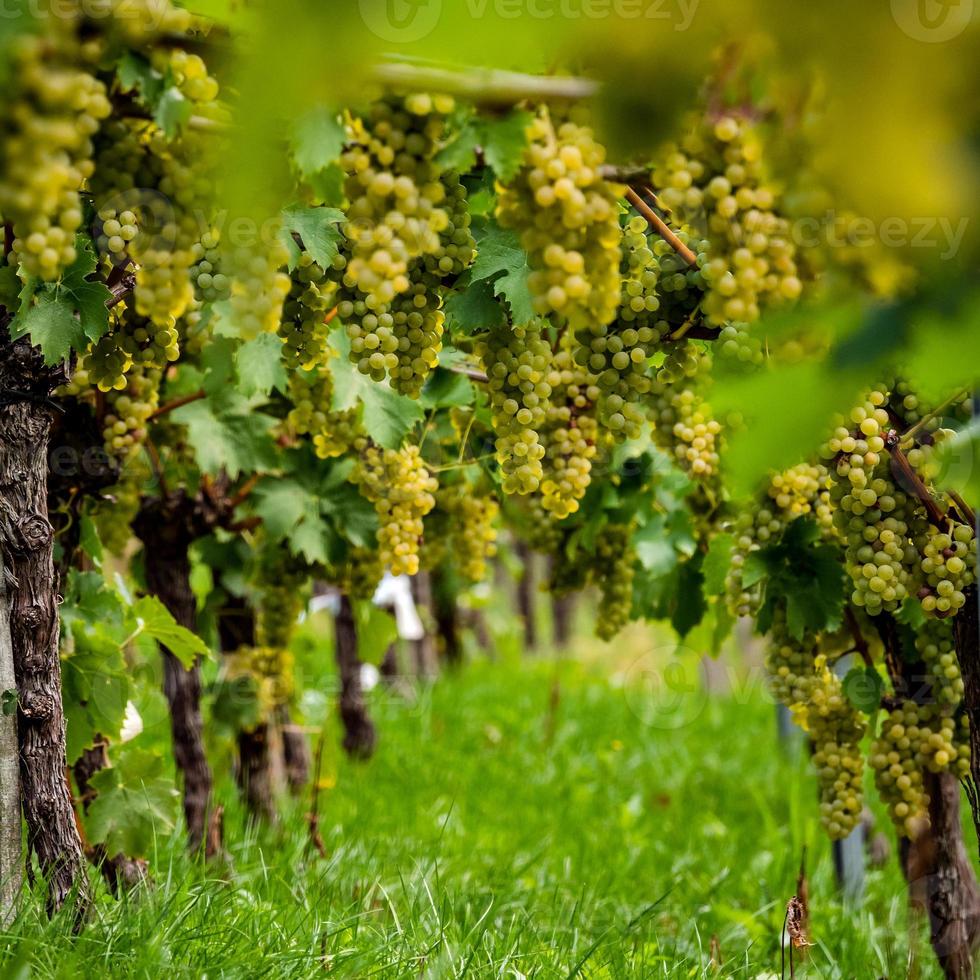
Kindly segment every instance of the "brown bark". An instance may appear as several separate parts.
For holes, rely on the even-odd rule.
[[[165,647],[161,645],[164,674],[164,691],[170,710],[174,758],[183,778],[183,803],[190,849],[197,850],[204,844],[206,856],[211,857],[220,849],[216,812],[211,812],[212,776],[204,748],[201,709],[201,668],[197,662],[188,669]],[[144,501],[133,528],[144,545],[144,561],[147,586],[164,604],[178,624],[190,630],[196,630],[196,605],[190,582],[189,546],[196,536],[193,524],[193,503],[181,492]]]
[[[89,844],[86,848],[87,857],[99,869],[111,891],[117,897],[124,892],[131,891],[148,880],[148,868],[146,860],[133,858],[121,853],[109,856],[103,844]],[[97,736],[95,745],[85,750],[72,768],[83,809],[86,813],[97,792],[89,785],[91,777],[109,765],[106,742]]]
[[[436,677],[438,673],[438,653],[432,627],[433,598],[431,577],[428,571],[422,570],[412,577],[411,582],[413,598],[424,627],[424,633],[421,639],[411,642],[417,677],[428,679]]]
[[[286,783],[293,794],[297,795],[304,789],[309,780],[311,761],[309,745],[305,733],[294,724],[288,705],[280,705],[277,709],[277,719],[281,734],[281,744]]]
[[[460,632],[459,612],[452,583],[444,573],[436,572],[432,574],[432,609],[439,641],[441,656],[448,665],[457,666],[462,662],[463,653]]]
[[[957,614],[954,620],[956,653],[964,685],[963,705],[969,720],[971,756],[971,777],[967,784],[967,789],[970,799],[973,820],[980,840],[980,800],[977,795],[980,784],[980,610],[976,585],[965,590],[966,604]]]
[[[236,778],[242,800],[251,816],[271,822],[277,818],[270,746],[271,734],[269,722],[262,720],[252,729],[241,729],[236,736],[237,755]],[[222,654],[231,655],[244,646],[254,646],[256,641],[254,613],[243,598],[229,595],[219,613],[217,625]]]
[[[81,843],[65,776],[65,724],[62,701],[56,578],[53,557],[53,531],[47,508],[47,459],[52,412],[47,400],[54,388],[65,380],[65,372],[45,367],[39,352],[23,340],[11,342],[4,323],[0,328],[0,533],[9,589],[11,639],[18,696],[18,731],[22,801],[27,827],[28,860],[33,853],[48,884],[48,907],[56,911],[75,891],[80,913],[88,903],[88,884]]]
[[[553,642],[556,650],[566,650],[571,639],[572,625],[576,603],[576,593],[565,593],[552,596],[553,626]]]
[[[532,652],[536,650],[538,641],[535,602],[536,582],[534,572],[534,555],[530,548],[524,543],[518,543],[516,550],[522,562],[523,572],[517,584],[517,597],[519,613],[522,619],[524,635],[524,644],[527,652]]]
[[[935,774],[923,771],[924,788],[929,797],[929,822],[914,840],[900,840],[900,860],[909,888],[909,903],[926,911],[930,927],[930,941],[945,976],[951,980],[970,980],[974,977],[973,954],[980,936],[980,887],[966,853],[960,818],[959,783],[952,773]],[[883,615],[875,618],[885,648],[886,662],[897,696],[923,703],[931,701],[932,693],[924,682],[927,672],[924,664],[904,656],[899,627],[891,616]]]
[[[335,622],[336,658],[341,685],[339,710],[344,729],[343,747],[350,756],[357,758],[368,758],[373,754],[376,740],[376,731],[368,714],[361,684],[361,663],[358,657],[358,642],[352,606],[348,595],[341,595],[340,606]]]

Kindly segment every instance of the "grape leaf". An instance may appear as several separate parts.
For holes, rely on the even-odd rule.
[[[704,595],[701,555],[697,555],[679,566],[677,585],[674,591],[674,606],[670,621],[679,636],[683,638],[702,621],[707,610],[707,605]]]
[[[142,634],[152,638],[165,647],[188,669],[193,666],[198,657],[206,657],[210,655],[210,651],[206,643],[194,633],[178,624],[162,602],[155,596],[148,595],[141,598],[133,604],[132,613]]]
[[[126,51],[116,62],[117,76],[122,90],[127,92],[136,91],[140,103],[152,107],[158,103],[164,87],[164,80],[161,74],[153,68],[145,58],[133,51]]]
[[[276,334],[263,333],[254,339],[241,345],[236,352],[235,361],[239,381],[238,388],[246,396],[258,394],[267,395],[274,389],[285,392],[288,386],[286,371],[281,358],[282,342]]]
[[[192,104],[176,86],[169,86],[162,93],[156,103],[154,110],[154,120],[168,139],[174,139],[190,118],[192,111]]]
[[[260,471],[274,468],[276,461],[275,443],[271,435],[276,420],[255,410],[248,401],[236,393],[225,390],[174,410],[171,416],[173,421],[186,426],[202,472],[213,474],[224,468],[233,480],[244,471]]]
[[[353,606],[356,625],[358,645],[358,656],[363,662],[376,665],[380,664],[389,647],[397,640],[397,628],[394,616],[376,606],[370,601],[354,601]]]
[[[442,168],[464,173],[470,170],[475,166],[477,157],[477,149],[480,144],[480,131],[479,122],[475,117],[468,120],[458,131],[453,139],[439,151],[436,157],[436,163]]]
[[[259,484],[254,491],[255,511],[262,519],[265,530],[275,539],[285,538],[305,518],[311,515],[319,517],[320,501],[307,489],[296,480],[281,477],[274,480],[266,480]]]
[[[469,284],[466,288],[452,294],[447,301],[445,307],[447,332],[451,335],[457,333],[471,334],[480,333],[497,326],[502,326],[506,321],[505,310],[495,297],[492,284],[486,280],[480,280]]]
[[[25,311],[18,313],[10,328],[13,339],[29,335],[32,343],[40,348],[45,364],[53,365],[66,360],[73,350],[82,351],[87,345],[87,340],[81,323],[69,301],[56,298],[52,292],[42,292],[36,298],[36,302]]]
[[[527,281],[530,270],[527,255],[520,246],[516,233],[503,229],[492,220],[474,222],[473,231],[478,247],[478,254],[471,272],[471,281],[490,280],[494,295],[505,299],[510,307],[513,323],[518,326],[527,324],[534,316],[533,305]]]
[[[527,144],[527,129],[533,118],[532,113],[522,110],[517,110],[502,117],[485,119],[482,126],[482,143],[487,161],[504,183],[508,183],[518,171],[522,163],[524,150]]]
[[[476,396],[472,381],[464,375],[443,369],[437,368],[429,377],[421,393],[420,402],[425,409],[467,406],[473,404]]]
[[[291,146],[293,157],[300,172],[305,177],[309,177],[318,173],[338,160],[346,139],[345,131],[337,114],[324,107],[318,107],[300,117],[295,125],[291,140]]]
[[[861,711],[870,714],[879,708],[884,691],[884,680],[875,668],[861,665],[853,667],[845,676],[842,683],[843,692],[852,705]]]
[[[179,796],[172,780],[167,778],[162,757],[156,753],[130,748],[121,757],[117,764],[100,770],[89,779],[97,794],[90,804],[85,820],[88,841],[104,844],[109,855],[121,853],[131,857],[143,857],[149,854],[156,839],[174,830]]]
[[[703,570],[705,582],[705,593],[709,595],[721,595],[725,590],[725,579],[731,564],[731,558],[735,542],[734,535],[725,532],[714,537],[711,542],[703,564]]]
[[[344,239],[339,224],[346,220],[344,213],[337,209],[325,207],[316,207],[310,208],[296,205],[285,208],[282,212],[285,230],[299,235],[305,249],[322,268],[329,269],[339,250],[339,243]]]

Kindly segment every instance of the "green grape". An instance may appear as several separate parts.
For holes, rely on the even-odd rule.
[[[289,275],[280,270],[288,263],[288,254],[285,246],[277,236],[270,236],[257,247],[252,248],[240,247],[226,251],[228,274],[231,281],[230,313],[232,322],[243,339],[251,341],[263,333],[278,333],[281,325],[283,305],[292,285]]]
[[[330,580],[336,584],[340,590],[353,599],[368,600],[372,599],[385,572],[385,564],[379,548],[352,547],[344,561],[330,569]]]
[[[670,147],[653,173],[653,182],[665,206],[684,218],[704,215],[705,231],[710,242],[707,260],[701,269],[708,288],[702,306],[707,322],[724,328],[729,322],[755,323],[766,306],[797,300],[803,289],[788,220],[777,211],[777,193],[765,181],[762,146],[751,124],[728,115],[712,121],[702,116],[679,145]]]
[[[283,341],[283,359],[288,369],[309,368],[325,363],[329,356],[327,340],[329,332],[327,314],[333,304],[334,286],[327,279],[326,274],[305,250],[300,256],[291,274],[292,282],[290,292],[284,303],[282,321],[279,328],[279,334]]]
[[[619,222],[619,207],[613,190],[599,172],[606,154],[589,129],[569,121],[555,127],[547,111],[542,109],[528,128],[524,167],[499,194],[498,217],[502,226],[517,230],[532,270],[528,280],[536,313],[541,316],[558,315],[577,329],[593,324],[608,324],[614,318],[620,299],[619,263],[622,232]]]
[[[162,371],[157,367],[140,364],[127,374],[125,389],[111,389],[105,396],[105,412],[102,421],[105,449],[122,467],[140,450],[145,443],[149,418],[159,406],[159,400]]]
[[[382,561],[394,575],[415,575],[420,567],[419,554],[423,532],[423,519],[434,507],[438,481],[430,476],[417,446],[407,446],[398,450],[386,450],[369,443],[361,451],[352,479],[359,487],[363,496],[373,504],[379,519],[378,546]]]
[[[609,524],[602,531],[595,541],[595,561],[593,577],[600,591],[600,600],[597,615],[596,636],[608,642],[630,621],[632,614],[634,567],[636,555],[632,542],[633,527],[629,525]]]
[[[9,44],[7,86],[0,114],[0,211],[13,228],[12,252],[27,274],[53,282],[76,259],[75,238],[83,219],[80,192],[94,170],[92,138],[111,109],[104,84],[93,75],[75,65],[81,54],[74,19],[67,17],[46,17],[42,33],[18,35]]]
[[[328,364],[324,363],[310,371],[295,370],[289,373],[289,395],[293,406],[286,420],[286,428],[293,436],[307,436],[311,438],[316,455],[322,459],[334,458],[346,454],[361,436],[358,408],[339,411],[332,409],[333,391],[333,378]]]
[[[231,282],[228,276],[223,270],[222,252],[220,246],[220,235],[215,229],[204,231],[200,240],[192,245],[191,254],[194,263],[191,269],[191,278],[196,298],[203,303],[214,303],[229,299],[231,292]]]
[[[916,638],[916,649],[922,662],[927,668],[931,697],[934,702],[941,706],[955,709],[963,700],[964,688],[956,653],[951,623],[937,620],[931,620],[918,631]]]
[[[808,732],[813,746],[813,761],[820,789],[820,812],[822,825],[833,840],[845,838],[859,823],[863,806],[862,776],[864,763],[860,744],[866,729],[865,721],[844,694],[841,680],[831,670],[816,638],[808,635],[800,642],[789,635],[781,612],[773,625],[766,655],[765,668],[774,694],[793,714],[795,721]]]
[[[432,568],[450,560],[455,564],[462,578],[472,583],[482,582],[488,574],[488,562],[497,552],[497,530],[495,525],[499,512],[497,501],[465,479],[440,487],[436,494],[436,508],[429,516],[436,519],[431,526],[427,521],[424,546],[427,552],[426,566]]]
[[[503,489],[506,494],[528,494],[537,490],[543,477],[543,458],[546,452],[540,433],[547,417],[547,408],[552,391],[548,380],[553,355],[549,344],[542,336],[540,322],[524,327],[503,326],[491,329],[476,347],[488,377],[487,388],[490,399],[497,460],[503,470]]]

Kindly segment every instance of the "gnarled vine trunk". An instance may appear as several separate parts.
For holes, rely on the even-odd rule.
[[[457,666],[462,663],[463,651],[460,634],[459,612],[453,587],[445,573],[435,571],[432,575],[432,608],[436,626],[442,659],[450,666]]]
[[[966,853],[960,818],[960,784],[953,774],[923,772],[924,788],[929,797],[929,825],[913,840],[901,839],[900,860],[908,884],[910,904],[923,909],[928,917],[931,945],[948,980],[970,980],[974,977],[973,956],[980,934],[980,887]],[[924,680],[928,675],[924,663],[909,659],[901,639],[900,628],[891,616],[878,616],[876,622],[886,650],[886,661],[896,694],[901,698],[927,702],[932,696]]]
[[[376,731],[367,711],[361,681],[361,662],[358,655],[358,641],[352,605],[348,596],[342,593],[335,623],[335,652],[341,686],[339,705],[339,710],[345,734],[342,745],[349,755],[358,758],[368,758],[373,753],[376,740]]]
[[[88,884],[80,837],[74,815],[66,775],[65,722],[62,702],[59,648],[59,620],[53,552],[53,532],[47,510],[47,471],[51,409],[47,400],[56,386],[65,380],[65,372],[44,366],[40,353],[25,340],[11,341],[5,325],[0,325],[0,542],[9,589],[10,627],[17,695],[21,791],[29,854],[35,856],[48,884],[48,909],[58,909],[75,892],[80,913],[88,902]]]
[[[275,711],[280,730],[283,761],[286,782],[292,794],[299,794],[305,787],[310,778],[311,757],[307,736],[294,722],[288,705],[279,705]]]
[[[199,662],[187,669],[165,646],[161,645],[164,675],[164,693],[169,704],[174,757],[183,778],[183,803],[190,848],[196,850],[204,846],[206,856],[211,857],[220,850],[220,811],[211,810],[212,774],[205,754],[201,708],[201,678]],[[144,545],[144,562],[147,585],[150,591],[161,600],[178,624],[192,631],[196,631],[196,602],[191,588],[189,548],[195,536],[192,526],[193,503],[181,492],[144,502],[134,524],[134,530]]]
[[[522,574],[517,583],[517,599],[519,611],[523,624],[525,652],[533,652],[537,649],[538,639],[535,601],[536,585],[534,553],[524,542],[518,542],[516,550],[522,564]]]

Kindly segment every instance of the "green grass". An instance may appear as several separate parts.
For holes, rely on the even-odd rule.
[[[254,832],[246,827],[227,775],[221,781],[231,862],[226,872],[192,863],[175,840],[162,842],[152,861],[155,886],[147,893],[117,902],[101,891],[90,923],[77,938],[62,917],[50,923],[32,902],[0,940],[3,970],[25,977],[312,977],[754,977],[779,972],[779,938],[786,900],[793,894],[802,850],[807,846],[814,941],[803,976],[860,978],[904,976],[907,951],[904,893],[895,865],[869,872],[867,899],[861,908],[845,908],[835,891],[829,848],[816,828],[813,784],[804,761],[785,758],[776,742],[773,708],[761,697],[703,702],[682,727],[659,728],[638,718],[639,691],[617,685],[594,664],[472,663],[458,676],[447,676],[413,703],[381,690],[371,700],[381,737],[376,758],[364,765],[341,759],[332,726],[325,756],[321,811],[326,860],[309,852],[303,815],[308,801],[292,804],[281,828]],[[560,677],[560,698],[549,738],[549,700],[555,676]],[[713,939],[724,963],[718,972],[709,965]],[[926,949],[921,977],[935,975]]]

